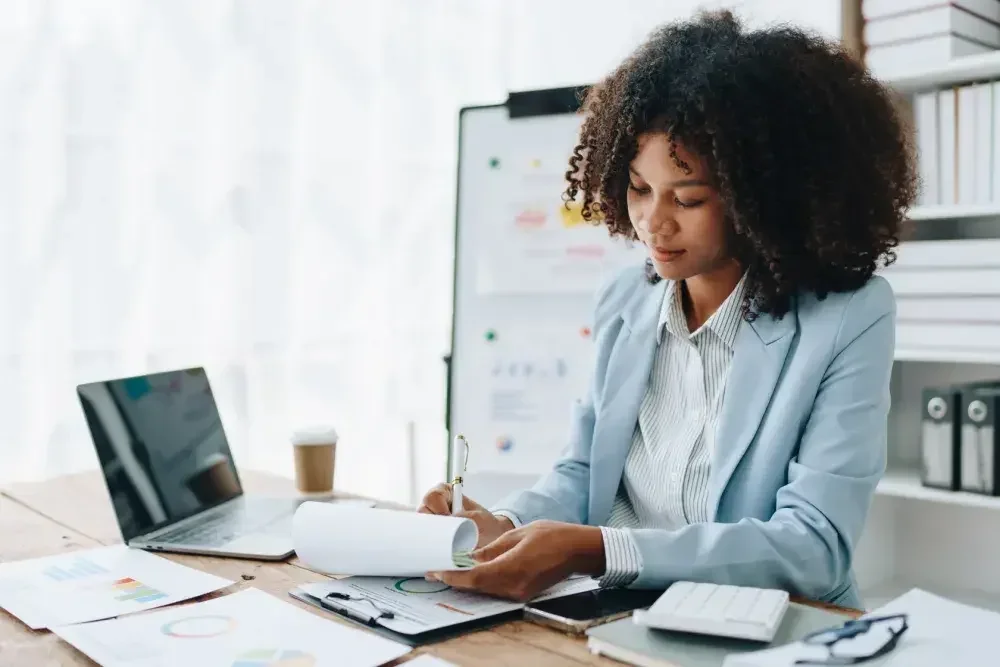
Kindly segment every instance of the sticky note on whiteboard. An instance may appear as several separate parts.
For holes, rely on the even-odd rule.
[[[580,202],[573,201],[562,204],[559,208],[564,227],[569,228],[573,228],[579,226],[590,226],[597,222],[601,221],[603,218],[599,211],[592,211],[592,216],[590,222],[584,219],[582,213],[583,208]]]

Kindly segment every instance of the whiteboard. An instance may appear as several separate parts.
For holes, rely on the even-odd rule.
[[[528,487],[547,471],[566,447],[572,404],[583,397],[590,380],[593,346],[591,331],[595,294],[600,285],[625,266],[643,262],[646,254],[625,240],[610,238],[605,226],[583,223],[578,207],[565,208],[562,198],[569,158],[577,139],[582,117],[576,113],[575,89],[513,93],[506,104],[465,108],[460,115],[452,344],[448,374],[448,440],[462,433],[471,446],[464,486],[468,496],[488,506],[513,491]]]

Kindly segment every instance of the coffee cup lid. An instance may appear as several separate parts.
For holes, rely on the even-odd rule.
[[[310,427],[305,427],[295,430],[292,435],[292,443],[298,445],[320,445],[335,444],[338,439],[338,435],[335,429],[329,426],[314,426]]]

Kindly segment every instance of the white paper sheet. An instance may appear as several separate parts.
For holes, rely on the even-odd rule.
[[[583,576],[576,576],[565,580],[547,589],[531,600],[537,602],[565,596],[595,590],[599,588],[599,583],[594,578]]]
[[[1000,614],[951,601],[919,589],[914,589],[865,616],[870,617],[907,613],[909,627],[892,652],[869,664],[882,666],[913,667],[938,667],[942,665],[991,665],[996,663],[995,637],[1000,634]],[[824,647],[808,646],[798,642],[776,648],[728,656],[723,667],[791,667],[797,659],[824,658],[829,654]],[[864,649],[875,648],[882,642],[872,643],[872,636],[861,635],[853,648],[844,644],[839,650],[846,653],[864,653]]]
[[[237,667],[285,666],[290,667],[373,667],[406,655],[411,649],[396,642],[325,619],[259,590],[252,588],[211,600],[150,613],[87,624],[55,627],[52,631],[105,667],[143,667],[187,665],[223,665]]]
[[[293,536],[296,554],[306,567],[321,573],[340,575],[397,576],[423,576],[428,572],[460,569],[455,563],[455,555],[473,550],[478,542],[478,530],[474,522],[466,518],[420,514],[414,512],[332,505],[307,501],[297,508],[293,521]]]
[[[379,623],[385,627],[404,634],[416,634],[523,608],[522,604],[475,593],[456,590],[439,582],[430,582],[422,577],[390,578],[383,577],[352,577],[347,579],[305,585],[299,588],[310,595],[321,599],[333,592],[349,595],[351,600],[333,599],[327,601],[339,608],[345,608],[366,616],[388,611],[395,615],[392,619],[380,618]],[[596,581],[588,577],[568,579],[554,586],[534,599],[538,601],[596,589],[598,585]]]
[[[0,564],[0,606],[16,616],[33,629],[98,620],[163,606],[196,597],[229,586],[234,582],[178,564],[160,556],[122,545],[116,545],[40,558]]]

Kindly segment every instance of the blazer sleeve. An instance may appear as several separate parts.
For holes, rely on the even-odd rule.
[[[568,443],[551,470],[529,489],[512,494],[491,508],[492,512],[509,517],[516,526],[543,519],[579,524],[587,523],[590,486],[590,464],[595,422],[595,403],[607,359],[601,359],[602,351],[611,348],[607,341],[614,339],[621,321],[620,311],[623,294],[627,289],[627,282],[635,280],[631,273],[621,275],[606,284],[598,291],[594,312],[593,336],[597,353],[588,389],[584,397],[572,405]]]
[[[884,281],[870,289],[863,289],[853,295],[845,307],[833,352],[799,443],[798,455],[788,463],[786,484],[777,491],[775,513],[767,520],[745,518],[735,523],[704,523],[689,525],[675,531],[644,529],[630,530],[642,556],[643,568],[630,588],[663,588],[678,580],[710,581],[716,583],[783,589],[813,599],[831,601],[850,585],[850,569],[853,549],[861,534],[874,491],[885,467],[887,416],[890,402],[889,387],[895,340],[895,307],[891,289]]]

